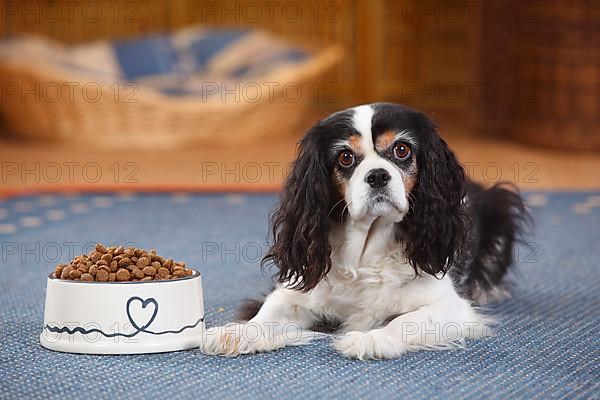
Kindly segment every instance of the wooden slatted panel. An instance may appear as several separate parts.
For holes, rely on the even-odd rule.
[[[558,0],[548,0],[534,3],[521,18],[507,19],[501,24],[482,23],[481,73],[483,81],[501,83],[505,93],[496,101],[481,101],[481,129],[532,143],[558,147],[569,147],[587,149],[600,149],[600,69],[600,25],[600,2],[587,0],[575,0],[569,3]],[[513,0],[511,5],[515,10],[519,3]]]

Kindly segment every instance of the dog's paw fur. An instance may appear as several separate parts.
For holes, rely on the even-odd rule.
[[[395,341],[391,340],[386,335],[380,328],[366,332],[352,331],[345,334],[334,342],[334,347],[344,355],[349,358],[364,360],[373,359],[385,359],[398,357],[405,352]]]

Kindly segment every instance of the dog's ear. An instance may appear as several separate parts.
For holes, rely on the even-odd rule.
[[[331,269],[329,234],[330,228],[329,209],[332,202],[331,182],[326,160],[326,150],[319,143],[322,129],[318,124],[309,131],[299,145],[298,157],[293,165],[280,198],[280,204],[271,217],[271,229],[274,243],[262,261],[263,265],[272,262],[279,270],[277,277],[278,282],[285,283],[291,288],[307,291],[311,290]]]
[[[435,276],[440,273],[445,274],[451,266],[455,264],[460,256],[467,235],[468,219],[462,202],[466,193],[466,180],[464,171],[453,153],[438,133],[435,123],[421,113],[422,122],[418,124],[421,128],[420,136],[421,142],[417,154],[418,176],[416,185],[411,192],[409,212],[400,225],[400,239],[405,243],[408,260],[417,273],[421,271]]]

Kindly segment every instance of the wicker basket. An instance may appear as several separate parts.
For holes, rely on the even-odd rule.
[[[19,94],[13,95],[7,94],[0,105],[2,116],[11,134],[21,138],[76,142],[107,147],[121,146],[150,147],[156,146],[179,147],[196,142],[207,142],[221,144],[250,142],[294,131],[309,106],[315,102],[315,83],[342,58],[342,50],[335,46],[312,52],[313,56],[304,62],[279,69],[274,76],[261,77],[261,82],[278,82],[280,88],[289,83],[287,92],[274,88],[272,96],[268,95],[268,86],[262,86],[262,93],[259,97],[255,91],[245,97],[252,101],[245,101],[241,95],[238,102],[232,93],[223,101],[220,96],[205,98],[177,97],[165,95],[153,89],[139,86],[135,95],[122,83],[117,91],[114,82],[101,82],[96,79],[85,91],[80,89],[93,80],[75,76],[67,76],[64,71],[45,65],[17,62],[7,62],[0,64],[0,77],[3,88],[15,84]],[[42,94],[38,96],[18,90],[22,87],[30,90],[37,87]],[[56,86],[63,89],[61,95],[56,95]],[[70,90],[74,82],[78,82],[77,90]],[[297,96],[297,88],[301,90],[301,95]]]

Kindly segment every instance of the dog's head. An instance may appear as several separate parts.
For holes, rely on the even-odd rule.
[[[384,218],[396,223],[396,238],[404,247],[407,256],[416,273],[423,272],[434,275],[446,272],[455,262],[462,247],[466,231],[464,209],[461,203],[465,194],[465,180],[464,171],[439,135],[435,124],[423,113],[395,104],[378,103],[351,108],[334,114],[317,123],[305,136],[300,144],[298,157],[285,184],[278,209],[273,213],[272,228],[274,243],[264,261],[272,261],[279,269],[278,280],[301,290],[311,290],[331,269],[329,234],[332,224],[354,223]]]

